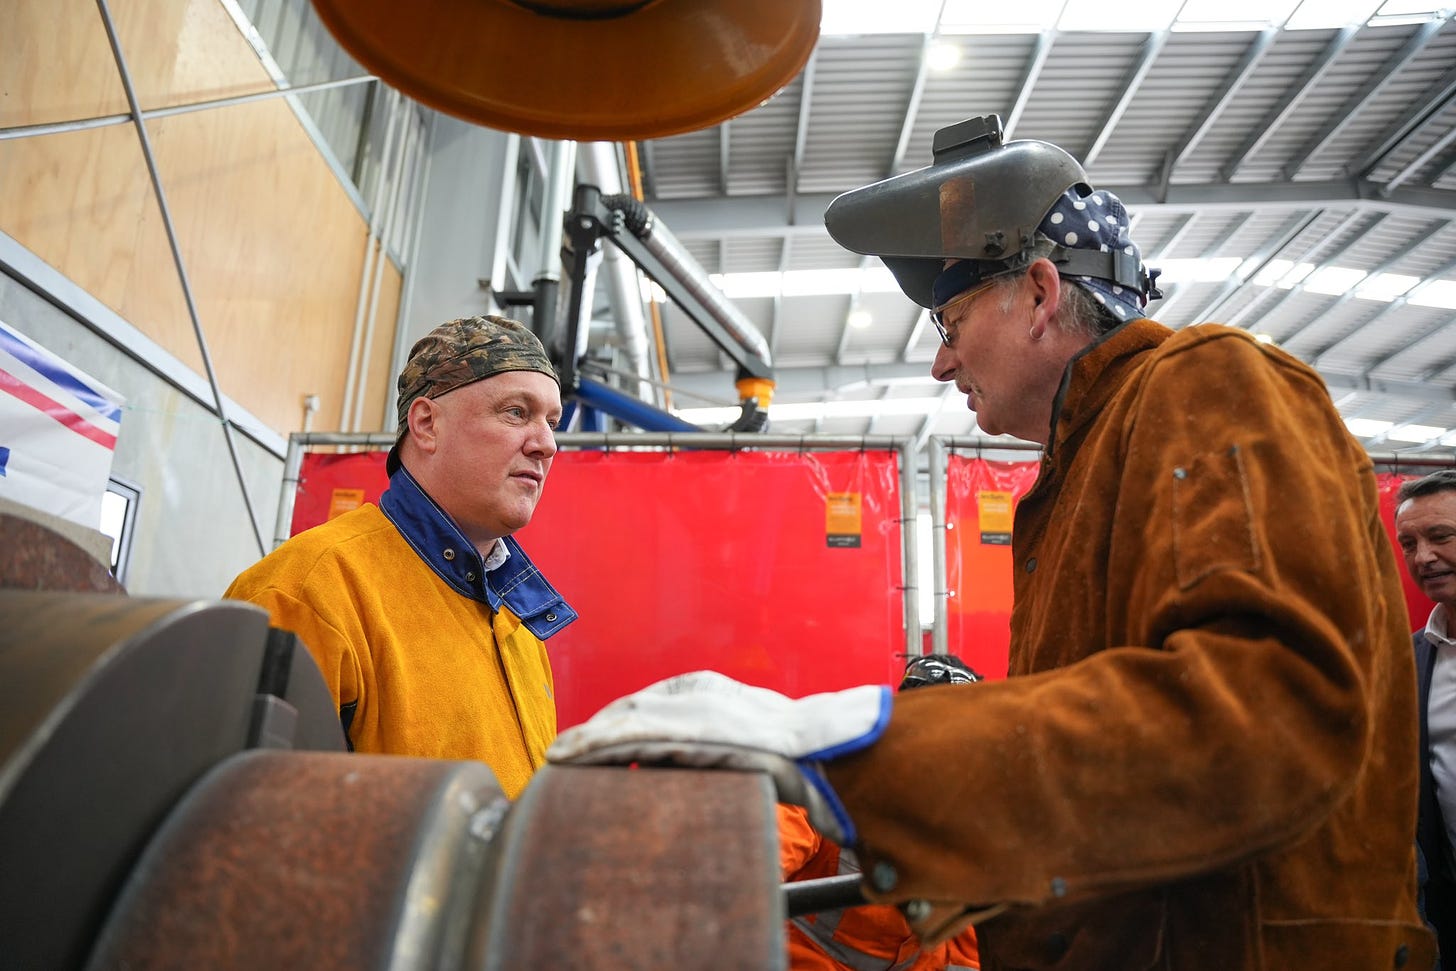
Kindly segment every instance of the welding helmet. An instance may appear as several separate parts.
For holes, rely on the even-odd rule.
[[[1067,243],[1067,234],[1047,234],[1044,223],[1062,201],[1079,209],[1095,194],[1080,163],[1058,146],[1038,140],[1003,141],[999,116],[989,114],[938,130],[933,138],[933,164],[842,194],[832,201],[825,213],[826,228],[837,243],[858,254],[880,256],[910,300],[930,310],[938,305],[935,284],[949,258],[975,262],[959,270],[957,275],[984,278],[1020,269],[1044,255],[1066,276],[1108,281],[1108,286],[1134,291],[1139,306],[1157,293],[1131,241],[1112,247],[1086,234]],[[1126,238],[1124,224],[1114,236]]]
[[[907,664],[900,686],[900,690],[939,684],[957,684],[972,683],[982,680],[982,676],[973,670],[961,658],[948,654],[933,654],[914,657]]]

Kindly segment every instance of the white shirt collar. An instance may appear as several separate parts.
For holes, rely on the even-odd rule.
[[[510,551],[502,540],[496,540],[493,545],[489,554],[484,557],[483,567],[486,572],[493,571],[504,563],[510,556]]]
[[[1449,612],[1444,604],[1437,604],[1429,616],[1425,631],[1427,637],[1437,644],[1448,647],[1456,646],[1456,639],[1448,635],[1449,625]]]

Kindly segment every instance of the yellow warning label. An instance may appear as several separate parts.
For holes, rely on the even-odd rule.
[[[826,523],[827,545],[831,547],[861,547],[862,529],[861,494],[852,492],[826,494]]]
[[[977,491],[978,519],[982,545],[1010,545],[1013,519],[1013,493],[1002,491]]]
[[[364,489],[352,489],[336,488],[332,490],[327,518],[330,520],[363,504],[365,493]]]

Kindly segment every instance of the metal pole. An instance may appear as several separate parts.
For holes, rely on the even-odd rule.
[[[287,448],[273,543],[275,549],[289,538],[291,531],[291,524],[304,451],[304,447],[301,438],[308,435],[301,436],[296,433],[289,436]]]
[[[900,465],[902,529],[904,564],[904,605],[906,656],[916,656],[924,653],[923,636],[920,623],[918,602],[919,574],[917,519],[918,510],[916,453],[913,439],[904,439],[898,447]]]
[[[372,81],[374,76],[364,75],[345,79],[300,85],[287,85],[256,93],[208,100],[141,111],[141,117],[148,120],[198,111],[244,104],[273,99],[281,96],[305,94]],[[50,134],[73,132],[130,123],[133,116],[128,113],[53,123],[0,128],[0,140],[15,139]]]
[[[929,442],[929,481],[932,530],[934,585],[934,619],[932,631],[932,651],[938,654],[948,653],[948,587],[946,513],[946,491],[947,454],[940,437],[932,437]]]
[[[406,247],[404,278],[402,282],[400,306],[396,316],[395,332],[383,412],[380,423],[381,428],[392,428],[397,420],[397,376],[405,365],[410,342],[410,325],[419,250],[426,213],[433,149],[434,132],[437,115],[431,111],[427,119],[416,183],[412,191],[413,201],[410,207],[410,239]]]
[[[348,364],[340,411],[340,428],[348,429],[351,415],[355,384],[365,366],[358,361],[370,284],[375,268],[375,242],[381,220],[388,161],[391,154],[399,110],[400,94],[389,87],[385,107],[385,138],[378,164],[373,203],[370,208],[359,288],[356,300],[356,312],[350,346]]]
[[[188,312],[213,398],[213,409],[219,418],[249,521],[261,556],[266,552],[263,536],[247,487],[233,433],[233,426],[217,381],[208,346],[203,331],[167,200],[131,76],[129,72],[106,0],[97,0],[98,7],[115,60],[156,198]]]
[[[378,234],[378,252],[366,318],[366,324],[361,349],[359,379],[355,388],[355,401],[346,427],[354,431],[359,431],[369,384],[368,374],[379,300],[384,272],[389,263],[388,242],[394,230],[400,188],[405,179],[417,134],[412,117],[413,112],[401,98],[398,114],[400,126],[403,130],[397,141],[395,155],[392,162],[386,161],[383,170],[384,174],[392,174]],[[392,384],[393,374],[386,377],[386,385]]]

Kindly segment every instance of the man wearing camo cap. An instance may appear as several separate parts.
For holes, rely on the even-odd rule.
[[[549,757],[568,762],[668,761],[770,770],[783,800],[804,803],[819,830],[856,849],[873,902],[900,904],[924,941],[938,942],[973,921],[985,968],[1196,971],[1314,968],[1432,968],[1435,946],[1416,909],[1417,732],[1414,671],[1399,573],[1382,523],[1371,459],[1349,433],[1315,370],[1242,329],[1210,323],[1173,330],[1144,317],[1155,286],[1128,234],[1127,212],[1060,147],[1034,140],[1003,141],[994,115],[942,129],[934,137],[932,165],[841,195],[825,210],[828,232],[850,251],[880,257],[940,333],[930,373],[964,393],[984,432],[1009,434],[1044,446],[1038,480],[1015,510],[1009,676],[966,691],[930,689],[893,695],[882,685],[792,700],[701,672],[621,700],[559,738]]]
[[[357,751],[485,761],[512,798],[524,787],[556,733],[553,681],[544,641],[577,617],[510,536],[532,519],[556,450],[553,434],[562,412],[557,376],[540,342],[522,323],[486,315],[449,321],[417,341],[398,380],[398,438],[388,457],[389,486],[377,506],[367,504],[292,538],[236,579],[226,595],[259,604],[269,610],[273,625],[296,632],[319,664],[335,698],[349,743]]]

